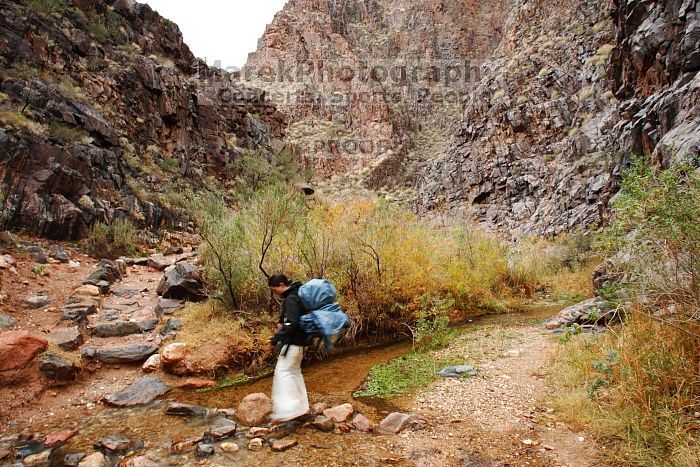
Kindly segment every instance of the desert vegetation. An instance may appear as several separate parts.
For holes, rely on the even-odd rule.
[[[556,374],[561,386],[557,404],[565,419],[593,431],[603,441],[614,446],[607,453],[609,462],[639,465],[697,465],[700,461],[697,439],[698,402],[700,398],[700,316],[699,303],[700,251],[700,178],[691,165],[679,164],[659,172],[638,159],[625,176],[621,193],[613,200],[615,220],[596,243],[602,254],[609,258],[605,266],[607,279],[602,294],[627,317],[625,323],[602,336],[576,336],[562,347],[555,360]]]

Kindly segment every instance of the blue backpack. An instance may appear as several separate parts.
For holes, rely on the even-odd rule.
[[[341,309],[336,297],[337,293],[335,288],[330,281],[321,279],[313,279],[299,287],[298,295],[308,313],[300,318],[300,325],[308,335],[310,342],[315,337],[323,337],[326,352],[332,350],[339,333],[347,323],[349,318]]]

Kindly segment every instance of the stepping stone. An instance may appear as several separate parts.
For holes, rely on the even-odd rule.
[[[98,441],[94,444],[94,448],[96,449],[105,451],[107,454],[118,453],[122,453],[126,452],[131,448],[132,444],[131,440],[122,435],[110,435]]]
[[[106,459],[105,455],[100,452],[96,452],[84,458],[78,465],[78,467],[106,467],[107,463],[107,459]]]
[[[70,351],[75,350],[83,344],[84,340],[79,328],[76,326],[65,328],[57,328],[50,332],[46,337],[49,342],[56,345],[63,350]]]
[[[323,415],[318,415],[311,424],[315,428],[320,431],[325,432],[330,432],[334,430],[335,426],[332,420],[327,417]]]
[[[99,297],[100,295],[100,288],[95,285],[82,285],[76,289],[73,293],[74,296],[78,296]]]
[[[134,334],[138,334],[143,331],[137,322],[129,321],[112,321],[114,322],[99,323],[91,326],[90,330],[93,335],[104,338],[109,337],[120,337]]]
[[[375,423],[363,415],[361,414],[357,414],[352,421],[352,423],[355,429],[361,432],[371,432],[376,427]]]
[[[187,439],[182,441],[173,442],[169,450],[173,453],[179,453],[193,450],[202,440],[204,438],[200,436],[201,437],[196,437]]]
[[[147,262],[147,266],[154,269],[158,271],[164,271],[165,269],[173,264],[172,260],[156,255],[152,255],[154,256],[149,257]]]
[[[230,420],[226,418],[217,418],[213,423],[211,427],[207,429],[205,433],[205,437],[209,437],[218,440],[230,437],[236,433],[238,426],[235,422]]]
[[[478,372],[477,372],[476,368],[470,365],[459,365],[455,366],[446,367],[436,374],[441,377],[448,377],[452,378],[465,377],[472,377],[477,376]]]
[[[60,382],[65,383],[74,381],[80,369],[71,361],[51,355],[47,355],[42,357],[39,368],[42,373],[46,378],[56,382]]]
[[[327,417],[333,421],[338,423],[342,423],[348,420],[352,416],[354,409],[352,405],[348,403],[346,403],[323,411],[323,415]]]
[[[64,264],[70,261],[71,257],[69,252],[63,248],[57,245],[51,245],[49,249],[49,256],[54,259]]]
[[[206,416],[209,411],[205,408],[190,404],[175,402],[170,402],[167,407],[165,413],[166,415],[177,416],[189,417],[196,416]]]
[[[30,254],[30,255],[35,262],[42,264],[49,264],[49,259],[44,250],[40,246],[34,245],[29,246],[25,247],[25,251]]]
[[[157,398],[169,392],[171,388],[157,377],[147,376],[119,392],[108,396],[104,399],[106,404],[115,407],[133,407],[148,404]]]
[[[81,357],[91,360],[97,360],[104,363],[135,363],[144,361],[157,351],[157,347],[149,344],[131,344],[126,346],[105,348],[86,348],[81,351]]]
[[[159,333],[164,336],[179,331],[182,327],[182,321],[178,318],[173,317],[168,319],[168,320]]]
[[[407,414],[395,412],[396,413],[392,413],[380,422],[379,426],[379,430],[388,433],[397,434],[408,426],[409,426],[413,418],[412,416]]]
[[[146,361],[142,367],[143,371],[149,373],[157,371],[160,367],[160,354],[154,354],[149,357]]]
[[[150,318],[148,319],[143,319],[136,321],[137,325],[138,325],[142,332],[147,332],[151,331],[157,327],[159,320],[156,318]]]
[[[211,444],[198,443],[195,453],[197,458],[204,458],[209,457],[214,455],[214,446]]]
[[[15,323],[14,319],[8,315],[4,314],[0,314],[0,330],[4,330],[11,329],[14,327]],[[166,326],[167,328],[167,323]]]
[[[283,439],[281,440],[276,440],[272,443],[271,447],[272,451],[277,452],[283,452],[288,450],[298,445],[298,441],[291,439]]]
[[[170,315],[185,305],[184,300],[169,299],[165,298],[160,298],[158,303],[155,308],[155,313],[160,316],[161,315]]]
[[[51,299],[49,297],[42,295],[34,295],[26,297],[23,301],[23,305],[27,308],[32,309],[38,309],[48,305],[51,303]]]
[[[111,293],[117,297],[124,298],[131,298],[140,296],[140,292],[134,289],[117,289]]]

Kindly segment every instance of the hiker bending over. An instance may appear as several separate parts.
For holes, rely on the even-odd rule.
[[[306,332],[299,326],[299,318],[306,313],[298,294],[301,283],[292,283],[284,274],[278,274],[269,278],[268,285],[273,292],[283,298],[283,302],[276,333],[272,340],[272,344],[281,349],[275,369],[272,390],[273,411],[272,416],[273,421],[282,422],[289,421],[304,416],[309,412],[309,404],[305,385],[301,370],[301,364],[307,339]]]

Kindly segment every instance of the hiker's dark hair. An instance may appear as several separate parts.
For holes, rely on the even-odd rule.
[[[276,274],[268,278],[268,286],[275,287],[279,286],[283,284],[289,286],[292,282],[286,275],[282,274]]]

